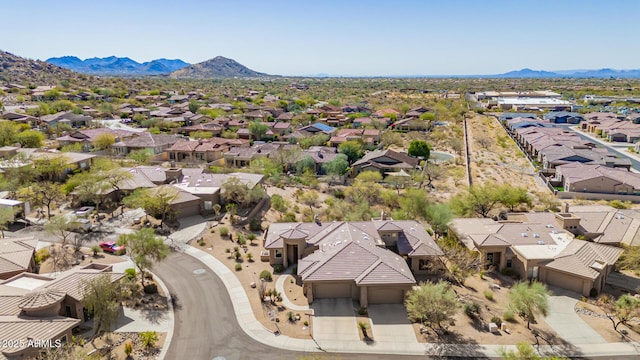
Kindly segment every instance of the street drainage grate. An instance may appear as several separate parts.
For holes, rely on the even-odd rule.
[[[199,269],[193,270],[193,273],[196,275],[200,275],[205,273],[206,271],[207,270],[201,268]]]

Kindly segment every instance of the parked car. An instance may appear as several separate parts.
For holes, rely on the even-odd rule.
[[[121,254],[125,252],[125,247],[121,245],[119,245],[114,241],[105,241],[98,244],[101,249],[105,252],[116,254]]]
[[[89,206],[84,206],[73,212],[78,216],[82,216],[82,217],[86,216],[92,212],[94,209],[95,211],[95,207]]]

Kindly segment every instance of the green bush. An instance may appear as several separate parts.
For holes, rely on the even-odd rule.
[[[293,266],[291,270],[291,274],[293,275],[297,275],[297,266]]]
[[[285,270],[284,269],[283,265],[279,264],[277,264],[273,266],[274,272],[275,273],[281,273]]]
[[[464,311],[467,316],[471,318],[473,318],[480,314],[481,309],[479,304],[477,302],[473,302],[471,303],[465,303],[464,307]]]
[[[260,272],[259,278],[268,281],[272,281],[272,275],[268,270],[264,270]]]
[[[499,317],[497,316],[495,316],[491,318],[491,322],[496,324],[499,328],[500,327],[502,323],[502,319]]]
[[[515,316],[513,311],[511,310],[506,310],[503,314],[503,319],[506,321],[511,322],[515,320]]]
[[[153,331],[146,331],[140,333],[140,338],[142,343],[144,347],[149,348],[154,346],[158,340],[158,336],[157,332]]]
[[[367,314],[367,309],[364,307],[360,307],[358,310],[358,314],[362,316],[368,315]]]
[[[242,269],[242,265],[240,263],[236,263],[235,266],[235,271],[241,271]]]
[[[226,227],[221,227],[220,229],[220,233],[221,237],[228,237],[229,235],[229,229]]]
[[[484,290],[483,293],[484,297],[488,300],[493,301],[494,299],[494,295],[492,291],[490,290]]]
[[[126,269],[125,270],[125,274],[127,278],[131,280],[136,278],[136,270],[133,268],[128,268]]]
[[[48,249],[44,248],[38,250],[35,255],[35,261],[38,265],[45,261],[50,257],[50,253]]]
[[[284,215],[283,220],[285,222],[295,222],[296,220],[296,214],[292,212],[288,212]]]

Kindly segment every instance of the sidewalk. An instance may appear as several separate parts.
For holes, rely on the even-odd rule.
[[[322,348],[313,340],[297,339],[282,335],[278,336],[266,329],[254,316],[247,295],[235,274],[213,256],[186,244],[183,252],[199,260],[221,278],[232,300],[235,315],[240,326],[246,334],[255,340],[266,345],[287,350],[310,352],[324,351],[332,352],[412,355],[442,356],[457,357],[493,357],[497,356],[501,348],[515,349],[515,345],[504,346],[500,345],[431,344],[420,343],[410,344],[405,344],[401,347],[395,346],[390,342],[382,342],[368,345],[361,341],[342,341],[329,344],[322,344]],[[544,355],[556,354],[562,356],[601,356],[605,357],[628,356],[640,356],[640,349],[636,349],[635,343],[606,343],[604,344],[585,344],[570,346],[538,346],[539,352]]]

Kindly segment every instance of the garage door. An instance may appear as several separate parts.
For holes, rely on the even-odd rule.
[[[404,299],[404,292],[402,289],[394,288],[389,288],[371,287],[367,289],[368,301],[369,304],[399,304],[403,303]]]
[[[340,283],[331,283],[313,284],[313,298],[351,298],[351,283],[347,282]]]
[[[577,293],[582,294],[583,290],[583,279],[562,273],[547,269],[546,282],[550,285],[561,287],[561,288],[573,291]]]

